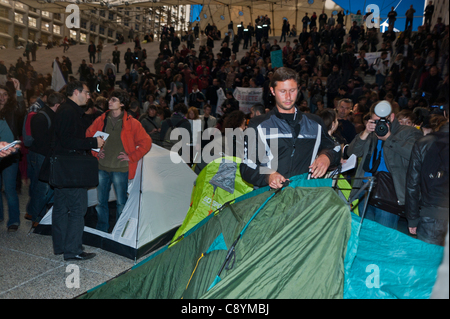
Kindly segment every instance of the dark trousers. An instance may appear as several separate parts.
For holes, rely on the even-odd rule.
[[[32,222],[39,222],[46,213],[47,211],[47,204],[53,200],[53,196],[54,192],[48,183],[39,180],[39,176],[40,170],[45,159],[45,156],[34,152],[30,150],[27,157],[28,163],[28,171],[30,179],[30,186],[31,190],[30,195],[30,200],[28,206],[28,212],[32,217]]]
[[[91,52],[90,51],[89,56],[90,63],[95,63],[95,52]]]
[[[64,253],[64,258],[72,258],[82,253],[82,238],[84,226],[84,219],[87,209],[87,189],[83,188],[67,188],[63,189],[55,189],[54,194],[54,203],[52,217],[52,236],[54,252],[56,254]]]
[[[407,30],[410,25],[412,29],[413,25],[413,19],[406,18],[405,31]]]

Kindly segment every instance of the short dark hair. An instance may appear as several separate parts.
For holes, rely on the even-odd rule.
[[[245,119],[245,113],[239,110],[237,110],[232,112],[227,116],[225,117],[224,124],[224,129],[226,128],[230,128],[235,129],[241,126],[243,122]]]
[[[265,106],[261,103],[256,103],[258,104],[254,104],[251,108],[255,111],[255,113],[259,111],[261,115],[262,114],[265,114]]]
[[[295,80],[298,84],[300,80],[299,74],[294,70],[290,68],[285,67],[281,67],[276,70],[273,75],[270,85],[270,87],[275,88],[279,81],[283,82],[289,80]]]
[[[87,87],[86,83],[81,81],[76,80],[71,82],[70,81],[67,85],[66,90],[66,95],[69,97],[71,97],[74,93],[75,90],[78,90],[80,92],[84,91],[83,90],[83,85],[86,85]]]
[[[187,114],[187,106],[183,103],[179,103],[177,104],[173,107],[173,111],[178,113]]]
[[[65,99],[65,97],[62,93],[56,92],[52,92],[54,93],[50,93],[47,98],[47,103],[49,107],[52,107],[56,105],[56,104],[60,104],[64,103]]]
[[[129,94],[126,90],[120,89],[114,89],[116,90],[112,91],[109,97],[110,98],[115,97],[119,99],[120,103],[124,105],[121,109],[128,108],[128,107],[130,103],[130,98]]]

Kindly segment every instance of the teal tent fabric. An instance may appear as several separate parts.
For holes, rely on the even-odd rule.
[[[215,240],[206,252],[206,254],[207,254],[215,250],[228,250],[223,235],[223,233],[221,233]]]
[[[345,264],[345,274],[344,299],[429,299],[437,276],[437,270],[442,260],[443,254],[443,247],[429,244],[392,229],[383,226],[370,220],[364,219],[359,237],[356,237],[361,218],[352,213],[351,236],[348,243]]]

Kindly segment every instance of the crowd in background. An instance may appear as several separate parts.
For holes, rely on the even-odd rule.
[[[108,98],[118,87],[128,92],[130,99],[126,112],[139,121],[154,142],[162,145],[167,138],[168,122],[191,129],[191,124],[183,120],[201,120],[203,130],[209,127],[245,129],[250,118],[268,112],[275,107],[275,100],[270,90],[270,81],[276,68],[272,65],[271,52],[281,50],[283,66],[296,70],[301,78],[297,102],[298,110],[323,116],[325,109],[333,110],[339,125],[333,128],[334,120],[328,122],[331,135],[342,145],[350,144],[365,129],[370,118],[370,107],[381,100],[389,101],[400,124],[415,127],[425,135],[439,130],[448,121],[444,116],[444,105],[448,103],[449,81],[449,26],[443,24],[440,17],[435,25],[430,25],[430,19],[414,33],[411,25],[403,32],[394,32],[394,23],[390,23],[389,30],[379,37],[379,29],[367,29],[362,22],[354,21],[347,31],[343,26],[344,12],[328,18],[323,11],[319,16],[305,17],[302,21],[303,27],[300,32],[285,19],[283,23],[281,39],[269,42],[270,18],[261,16],[257,18],[253,27],[252,23],[236,28],[232,21],[223,37],[214,25],[209,25],[203,30],[199,30],[198,24],[180,37],[170,25],[162,27],[158,58],[154,61],[148,61],[146,50],[141,48],[140,39],[130,32],[127,43],[123,37],[115,44],[127,50],[121,54],[117,47],[103,70],[94,68],[94,64],[101,61],[102,44],[88,46],[89,63],[85,60],[76,68],[67,56],[56,60],[67,83],[77,80],[85,82],[91,94],[86,106],[84,119],[88,125],[108,109]],[[47,74],[38,74],[30,63],[19,57],[15,65],[10,65],[8,69],[0,61],[0,73],[6,76],[4,87],[15,93],[9,96],[19,101],[15,111],[16,138],[22,137],[22,127],[28,112],[37,111],[46,104],[52,82],[51,65]],[[263,104],[256,104],[248,114],[241,111],[233,93],[238,87],[263,89]],[[21,176],[26,176],[26,147],[21,147],[22,161],[18,164],[17,185],[6,187],[6,170],[1,168],[10,209],[19,202],[11,199],[20,188]],[[365,54],[379,52],[379,56],[369,64]],[[5,120],[9,115],[0,109],[0,120]],[[154,34],[148,34],[143,41],[154,41]],[[245,55],[239,59],[235,56],[242,49]],[[221,48],[217,54],[212,53],[217,44]],[[135,47],[126,47],[133,42]]]

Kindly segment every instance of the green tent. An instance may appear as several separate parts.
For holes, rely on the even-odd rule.
[[[343,298],[344,278],[344,259],[351,228],[351,216],[348,208],[331,187],[331,180],[307,180],[303,176],[298,179],[293,178],[290,186],[277,193],[267,188],[256,190],[237,199],[235,203],[216,215],[211,214],[187,233],[184,239],[171,248],[154,255],[137,265],[130,271],[84,294],[79,298],[256,298]],[[214,285],[229,251],[238,236],[240,236],[229,264],[220,274],[222,280]]]
[[[178,229],[172,240],[174,242],[194,226],[204,219],[205,217],[221,208],[225,204],[240,196],[253,191],[253,186],[244,181],[241,177],[239,167],[242,159],[235,157],[223,157],[217,159],[210,163],[201,171],[196,180],[194,188],[192,192],[190,207],[182,224]]]

